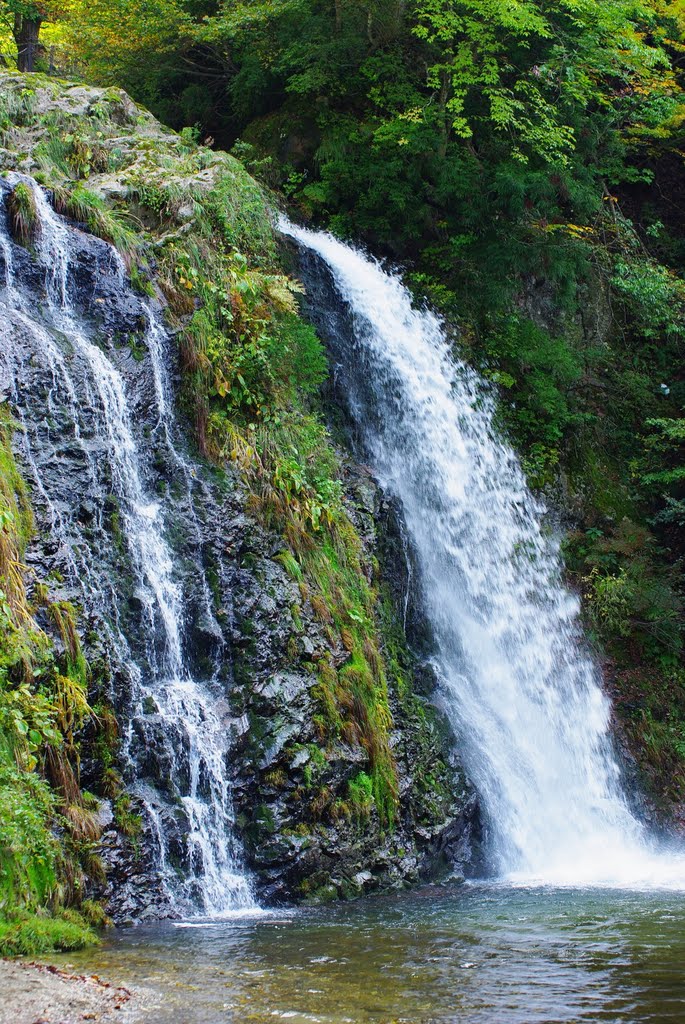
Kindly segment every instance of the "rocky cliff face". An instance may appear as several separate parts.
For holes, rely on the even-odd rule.
[[[300,588],[278,561],[279,541],[243,519],[232,536],[239,556],[231,592],[233,599],[234,706],[243,712],[236,749],[234,798],[245,849],[267,899],[351,897],[380,887],[397,886],[468,870],[474,862],[479,838],[475,796],[452,750],[448,729],[421,688],[431,690],[430,674],[422,675],[408,651],[388,585],[385,656],[399,659],[389,700],[393,723],[391,744],[399,779],[399,815],[392,828],[383,826],[377,814],[363,807],[330,815],[331,794],[344,794],[367,765],[363,748],[343,742],[330,744],[323,755],[317,725],[317,700],[312,684],[315,661],[326,651],[333,662],[344,663],[349,653],[342,647],[332,648],[309,600],[303,601]],[[373,480],[358,466],[347,464],[346,483],[350,513],[364,539],[367,564],[388,548],[391,534],[397,555],[393,566],[386,559],[379,571],[386,581],[401,579],[403,554],[397,527]]]
[[[293,558],[282,531],[255,508],[254,495],[238,464],[210,464],[199,456],[183,410],[160,418],[159,369],[150,343],[150,310],[162,320],[171,286],[156,261],[170,240],[192,239],[197,207],[220,175],[235,176],[235,192],[229,199],[248,223],[255,192],[240,194],[247,176],[234,163],[166,132],[123,94],[13,76],[0,80],[0,100],[6,113],[0,160],[3,170],[37,174],[52,202],[65,211],[71,248],[67,281],[72,312],[85,336],[117,370],[129,402],[145,492],[157,497],[182,604],[184,660],[191,676],[207,680],[208,711],[226,741],[223,772],[230,783],[231,856],[253,874],[257,893],[267,902],[345,897],[469,869],[478,855],[477,804],[431,696],[431,675],[411,652],[403,627],[409,588],[400,524],[367,472],[338,447],[344,513],[358,549],[359,566],[376,599],[374,631],[387,689],[388,741],[397,791],[390,818],[375,803],[370,776],[370,749],[352,729],[333,732],[322,725],[320,672],[344,669],[352,657],[346,633],[331,628],[331,616]],[[161,655],[150,635],[150,611],[133,563],[125,516],[97,398],[74,341],[48,323],[44,277],[33,245],[7,244],[2,260],[7,281],[10,266],[25,305],[4,331],[7,392],[22,428],[16,446],[32,491],[37,528],[26,558],[36,580],[50,579],[58,596],[80,607],[78,627],[90,666],[93,718],[82,739],[82,785],[98,795],[103,833],[99,850],[108,869],[106,897],[115,920],[178,914],[173,880],[201,873],[187,794],[206,804],[212,800],[212,780],[196,770],[180,721],[171,728],[162,701],[137,689],[131,664],[151,666]],[[139,241],[148,263],[142,278],[135,257],[123,277],[108,245],[93,235],[116,236],[108,217],[112,204],[146,230]],[[178,309],[161,336],[160,350],[175,396],[182,385]],[[61,367],[46,361],[44,330],[68,373],[74,392],[58,384]],[[55,164],[51,138],[59,139],[63,150]],[[32,295],[36,307],[29,324],[25,315]],[[188,304],[187,318],[198,309],[198,299]],[[88,200],[77,180],[87,178]],[[7,196],[16,178],[2,185]]]

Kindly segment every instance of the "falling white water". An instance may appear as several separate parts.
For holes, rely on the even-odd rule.
[[[327,264],[348,320],[328,318],[329,341],[367,456],[385,492],[399,501],[418,569],[424,608],[435,635],[435,663],[445,706],[486,812],[494,867],[501,877],[532,883],[685,887],[685,852],[657,851],[625,801],[608,734],[610,706],[599,685],[597,672],[579,637],[577,598],[562,586],[558,542],[543,529],[543,506],[530,493],[515,453],[495,435],[493,395],[475,373],[454,358],[438,317],[413,308],[410,294],[398,278],[354,248],[327,234],[298,228],[283,218],[279,228]]]
[[[165,538],[166,525],[162,506],[145,485],[146,470],[132,424],[132,411],[123,376],[82,325],[70,301],[70,277],[75,231],[56,215],[41,189],[33,186],[41,229],[34,248],[43,273],[48,306],[40,312],[49,330],[36,320],[32,302],[15,280],[11,242],[0,235],[5,267],[5,286],[0,305],[8,329],[2,354],[6,374],[16,382],[21,376],[11,339],[12,327],[30,340],[33,356],[51,373],[53,383],[47,405],[57,393],[72,415],[75,439],[79,439],[80,408],[74,366],[86,379],[86,405],[96,420],[96,431],[106,453],[121,514],[121,523],[149,633],[146,667],[128,663],[130,678],[138,683],[134,699],[141,720],[150,701],[158,713],[169,736],[179,737],[188,766],[188,782],[181,785],[181,800],[190,830],[187,840],[190,865],[189,877],[183,881],[167,865],[166,838],[153,801],[142,784],[139,790],[159,842],[159,868],[171,898],[182,910],[198,899],[203,913],[219,915],[256,908],[249,881],[241,870],[234,851],[232,809],[226,763],[229,714],[225,703],[205,680],[195,679],[185,664],[183,649],[183,598],[174,576],[173,553]],[[162,341],[166,336],[153,310],[148,306],[146,340],[151,363],[158,420],[163,429],[167,447],[185,479],[189,477],[190,468],[171,440],[171,407]],[[124,285],[124,267],[115,249],[109,249],[110,271]],[[45,494],[56,530],[60,513]],[[211,614],[208,585],[202,580],[207,610]],[[94,587],[86,563],[87,589]],[[37,487],[41,487],[40,474],[34,464]],[[64,352],[54,337],[65,339]]]

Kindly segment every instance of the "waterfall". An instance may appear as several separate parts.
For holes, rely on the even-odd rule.
[[[685,855],[657,850],[625,801],[609,734],[610,707],[579,631],[579,600],[563,585],[558,540],[545,525],[543,504],[530,493],[515,453],[496,435],[494,394],[473,371],[454,357],[439,319],[431,312],[416,310],[402,281],[356,249],[327,234],[298,228],[282,217],[279,228],[298,242],[303,253],[303,271],[316,321],[325,335],[364,456],[387,494],[399,504],[412,550],[424,610],[434,637],[434,663],[445,708],[486,814],[492,864],[498,876],[522,881],[560,884],[685,885]]]
[[[9,239],[5,210],[0,211],[0,258],[4,264],[4,288],[0,288],[0,315],[5,325],[0,342],[2,381],[22,428],[23,457],[31,474],[35,503],[44,510],[54,548],[60,550],[72,585],[80,586],[85,608],[95,610],[110,630],[110,645],[127,680],[126,709],[130,724],[122,739],[130,789],[141,800],[165,893],[174,913],[222,914],[255,907],[250,881],[243,871],[235,838],[228,766],[230,713],[220,680],[224,655],[202,559],[195,558],[190,575],[214,648],[205,671],[196,671],[187,653],[186,583],[169,537],[176,516],[199,548],[199,528],[194,507],[195,468],[174,439],[177,433],[167,367],[168,336],[154,306],[131,292],[120,255],[110,246],[85,234],[56,215],[43,191],[27,177],[9,175],[9,187],[21,180],[33,190],[40,226],[31,255]],[[115,332],[99,329],[96,318],[122,309],[119,325],[140,336],[141,360],[136,363],[122,346],[133,368],[124,374],[121,344],[117,349]],[[154,490],[155,460],[162,457],[170,467],[175,500]],[[106,505],[115,503],[124,553],[116,551],[103,526]],[[66,457],[73,479],[64,480],[58,462]],[[121,562],[130,585],[125,586],[117,567]],[[86,290],[86,301],[77,306],[74,296]]]

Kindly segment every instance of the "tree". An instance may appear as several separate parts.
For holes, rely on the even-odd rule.
[[[17,65],[19,70],[23,72],[30,72],[35,70],[36,61],[42,51],[39,37],[42,24],[48,14],[46,7],[43,3],[26,2],[28,0],[4,0],[0,6],[9,22],[12,34],[17,50]]]
[[[64,0],[63,28],[65,42],[82,75],[98,84],[122,86],[168,121],[174,121],[168,108],[159,105],[163,95],[174,96],[180,91],[173,80],[166,84],[180,66],[185,71],[184,56],[187,47],[190,19],[185,10],[186,6],[198,6],[181,0]]]
[[[0,17],[5,23],[14,40],[17,51],[17,67],[20,72],[34,72],[46,48],[41,43],[40,35],[43,25],[62,17],[73,0],[0,0]]]
[[[143,62],[148,62],[153,68],[164,55],[182,45],[182,38],[187,30],[187,20],[181,0],[71,0],[66,21],[74,50],[91,76],[114,81],[118,76],[124,79]]]

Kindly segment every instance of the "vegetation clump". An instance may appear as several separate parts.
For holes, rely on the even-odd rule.
[[[87,699],[87,668],[75,627],[75,609],[67,603],[52,602],[46,589],[38,586],[34,600],[27,595],[22,554],[32,532],[32,519],[26,486],[16,465],[11,444],[13,426],[6,406],[0,406],[0,688],[0,951],[5,955],[45,952],[53,948],[78,948],[95,939],[91,929],[73,908],[83,903],[85,877],[103,879],[103,871],[94,847],[101,831],[78,783],[78,732],[91,713]],[[43,607],[54,624],[63,654],[58,653],[57,645],[36,623],[34,616],[37,606]]]
[[[33,193],[30,187],[22,182],[18,182],[12,189],[7,199],[7,206],[12,233],[15,239],[22,245],[29,245],[37,236],[40,230],[40,221]]]
[[[81,949],[98,943],[98,937],[84,918],[73,912],[50,916],[23,912],[12,914],[7,920],[0,919],[0,955],[5,957],[43,955],[54,952],[63,952]]]

